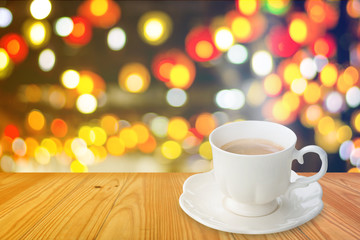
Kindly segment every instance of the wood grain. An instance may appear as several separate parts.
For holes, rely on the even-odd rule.
[[[86,174],[52,173],[26,173],[12,174],[0,173],[0,239],[140,239],[213,239],[240,240],[247,239],[251,240],[294,239],[359,239],[360,233],[360,173],[328,173],[319,181],[323,189],[324,210],[316,218],[292,230],[279,233],[264,235],[249,235],[235,234],[218,231],[207,227],[190,218],[179,206],[179,199],[184,181],[192,174],[188,173],[90,173]]]

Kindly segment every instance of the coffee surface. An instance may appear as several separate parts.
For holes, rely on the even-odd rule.
[[[284,149],[285,148],[269,140],[261,139],[238,139],[233,141],[232,141],[222,146],[221,149],[232,153],[248,155],[259,155],[268,154],[280,151]]]

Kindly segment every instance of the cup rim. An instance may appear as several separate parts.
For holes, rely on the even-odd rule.
[[[216,148],[220,152],[234,156],[240,156],[250,158],[255,158],[261,156],[271,156],[282,153],[283,152],[288,151],[288,149],[295,147],[295,145],[297,141],[297,137],[295,133],[288,127],[281,124],[269,121],[253,120],[244,120],[240,121],[235,121],[223,124],[224,125],[219,126],[212,131],[209,136],[209,141],[212,148]],[[222,149],[216,145],[213,141],[213,135],[222,128],[226,128],[229,124],[232,125],[241,123],[242,122],[247,122],[272,124],[287,129],[294,137],[294,143],[287,147],[282,150],[276,152],[265,154],[257,154],[253,155],[243,154],[233,153]]]

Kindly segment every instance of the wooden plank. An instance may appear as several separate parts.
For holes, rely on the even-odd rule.
[[[81,176],[68,174],[39,174],[27,173],[25,174],[0,174],[0,239],[18,239],[30,229],[35,224],[60,202],[71,192],[77,187],[80,182],[86,179],[86,175]]]
[[[197,222],[184,213],[180,207],[178,201],[182,191],[182,187],[183,183],[190,174],[176,173],[163,173],[159,174],[149,173],[144,174],[132,174],[131,177],[124,188],[114,207],[99,234],[98,239],[181,239],[234,239],[232,235],[209,228]]]
[[[52,209],[33,226],[22,238],[27,239],[95,239],[98,232],[107,217],[120,193],[127,176],[126,174],[89,174],[87,179],[81,183],[81,185],[73,191],[60,203]]]
[[[352,174],[346,175],[348,174],[329,173],[319,181],[323,189],[324,210],[315,219],[301,226],[301,230],[311,239],[345,239],[349,240],[354,239],[359,239],[360,233],[360,195],[357,186],[360,186],[360,174],[356,175]]]

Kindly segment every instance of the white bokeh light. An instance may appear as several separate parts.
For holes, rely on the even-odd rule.
[[[350,140],[343,142],[340,146],[339,151],[339,155],[342,160],[348,160],[350,157],[351,153],[354,149],[355,148],[353,142]]]
[[[334,91],[330,93],[329,93],[326,98],[325,101],[325,106],[328,111],[332,113],[336,113],[340,112],[344,104],[344,100],[342,95],[338,92]]]
[[[244,46],[240,44],[235,44],[228,50],[227,54],[227,58],[229,61],[230,62],[234,64],[241,64],[245,62],[248,58],[248,52],[245,46]]]
[[[62,17],[58,19],[55,24],[55,32],[58,36],[65,37],[69,35],[70,35],[73,30],[74,26],[74,24],[71,18],[67,17]]]
[[[48,0],[33,0],[30,6],[30,12],[33,17],[38,20],[40,20],[44,19],[50,14],[52,6],[50,1]]]
[[[355,108],[359,106],[360,104],[360,89],[356,86],[355,86],[351,88],[346,92],[346,101],[349,106],[353,108]]]
[[[316,76],[317,72],[317,67],[314,60],[310,58],[306,58],[302,60],[300,64],[300,71],[303,77],[307,79],[312,79]]]
[[[126,41],[126,34],[123,29],[119,28],[120,27],[115,27],[109,31],[107,38],[107,42],[110,49],[114,51],[118,51],[122,49],[125,45]]]
[[[314,58],[314,62],[316,66],[317,72],[321,72],[324,66],[326,66],[329,62],[327,58],[325,56],[321,55],[316,55]]]
[[[13,17],[11,11],[6,8],[1,7],[0,10],[0,28],[4,28],[8,27],[11,23],[13,19]]]
[[[167,99],[168,104],[174,107],[180,107],[184,105],[186,103],[187,99],[187,94],[184,90],[177,88],[171,88],[173,89],[169,89],[166,96],[166,101]]]
[[[256,75],[257,74],[259,76],[265,76],[269,74],[273,69],[273,61],[272,57],[269,52],[265,51],[258,51],[253,55],[251,63],[252,69]]]
[[[225,89],[220,91],[216,94],[215,100],[216,104],[221,108],[235,110],[237,110],[243,107],[245,103],[245,96],[243,92],[241,90],[237,89],[233,89],[227,90],[229,89]]]
[[[38,61],[39,66],[42,71],[47,72],[52,70],[55,64],[56,58],[54,52],[50,49],[45,49],[40,53]]]
[[[78,110],[82,113],[87,114],[93,113],[96,110],[97,106],[97,101],[95,97],[93,95],[89,94],[83,94],[79,96],[76,102],[76,106]]]

